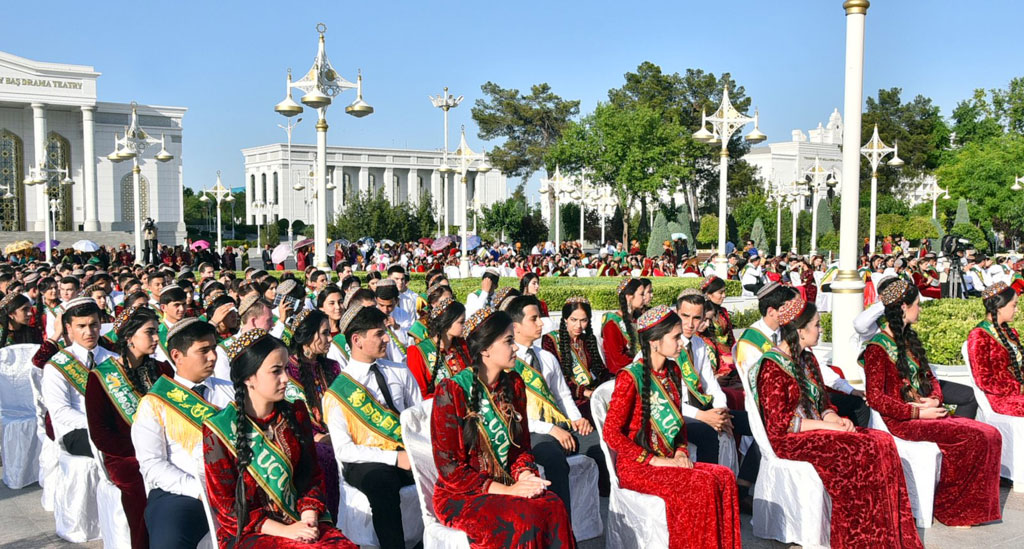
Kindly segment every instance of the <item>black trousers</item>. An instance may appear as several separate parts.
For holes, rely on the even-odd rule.
[[[589,434],[584,436],[575,432],[571,432],[577,444],[577,450],[571,453],[566,451],[552,435],[534,433],[530,433],[532,450],[536,463],[544,467],[544,477],[551,482],[549,490],[555,493],[562,500],[571,517],[571,498],[569,486],[569,465],[567,461],[567,456],[575,454],[581,454],[589,457],[597,463],[599,475],[598,482],[599,494],[605,498],[610,491],[610,484],[606,461],[600,446],[600,441],[596,428]]]
[[[400,503],[400,489],[414,483],[412,472],[395,466],[378,463],[344,463],[343,468],[343,477],[346,482],[365,494],[370,504],[374,529],[381,549],[405,549],[405,542]]]
[[[92,451],[87,429],[76,429],[67,433],[61,438],[65,449],[70,454],[76,456],[93,457]]]
[[[958,383],[941,380],[939,381],[943,396],[943,402],[946,404],[953,404],[957,405],[955,416],[973,419],[976,417],[978,406],[973,390],[969,387]]]
[[[828,395],[830,402],[837,407],[839,415],[850,419],[857,427],[868,427],[870,420],[870,410],[864,398],[858,396],[837,392],[830,392]]]
[[[694,418],[684,417],[687,441],[697,446],[696,462],[711,463],[719,464],[720,445],[717,431],[708,424]],[[737,478],[752,483],[756,480],[759,468],[761,455],[757,443],[752,443],[741,462]],[[737,440],[742,436],[752,436],[746,411],[731,410],[733,433]]]
[[[155,488],[149,492],[145,512],[145,519],[149,536],[149,549],[170,549],[195,548],[209,531],[208,525],[202,502],[198,499],[171,493]]]

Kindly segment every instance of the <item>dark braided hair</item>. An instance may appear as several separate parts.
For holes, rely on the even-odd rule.
[[[983,301],[986,313],[989,317],[993,325],[1001,343],[1008,353],[1010,364],[1010,371],[1018,382],[1024,384],[1024,367],[1018,358],[1017,352],[1012,348],[1014,344],[1019,350],[1021,346],[1020,339],[1014,333],[1006,322],[998,323],[998,311],[1010,303],[1017,294],[1011,287],[1007,288]]]
[[[244,476],[247,468],[254,457],[249,439],[252,423],[246,419],[246,404],[248,400],[248,391],[245,382],[257,373],[262,366],[267,356],[278,349],[287,350],[283,342],[272,336],[264,336],[246,348],[230,362],[230,375],[235,391],[234,402],[238,409],[236,449],[237,461],[237,477],[235,491],[235,514],[238,525],[235,540],[235,544],[240,540],[248,520],[248,502],[246,498]],[[294,408],[286,400],[274,403],[275,410],[283,416],[287,422],[288,426],[299,440],[302,448],[306,448],[311,443],[309,434],[300,428],[296,419]],[[297,471],[295,481],[296,487],[300,489],[309,481],[309,472],[303,474]]]
[[[430,317],[427,323],[428,335],[438,349],[433,364],[428,365],[430,376],[427,385],[427,394],[432,394],[436,385],[436,374],[439,365],[444,358],[440,350],[440,340],[458,319],[464,317],[466,312],[465,307],[461,302],[453,301],[437,318]],[[462,337],[456,336],[451,338],[451,351],[457,353],[459,346],[454,344]]]
[[[622,291],[618,294],[618,300],[620,312],[623,313],[623,318],[629,342],[629,355],[635,355],[637,348],[637,335],[635,327],[635,321],[638,316],[638,311],[631,311],[629,307],[627,296],[635,294],[642,286],[640,279],[631,279],[624,287]]]
[[[651,443],[651,428],[650,423],[651,417],[650,402],[652,391],[652,371],[651,342],[660,339],[670,332],[674,327],[681,324],[681,318],[674,312],[670,312],[660,323],[640,334],[640,346],[642,354],[643,373],[640,390],[642,419],[640,429],[636,435],[635,442],[649,452],[654,452]],[[679,373],[670,360],[666,360],[665,366],[668,370],[669,377],[677,389],[681,392],[681,382]],[[676,441],[672,441],[675,447]],[[680,434],[684,434],[681,429]]]
[[[899,374],[907,383],[901,390],[901,394],[905,401],[910,402],[914,400],[912,396],[913,386],[911,382],[911,373],[907,353],[911,354],[918,360],[920,367],[917,373],[917,384],[920,388],[919,393],[921,397],[928,397],[932,390],[931,382],[932,376],[925,350],[917,334],[910,325],[904,323],[904,315],[901,305],[913,305],[920,295],[917,289],[913,284],[907,284],[907,288],[901,300],[885,306],[885,316],[897,347],[897,353],[896,366]],[[894,277],[883,281],[878,290],[879,296],[891,284],[902,280]]]
[[[45,313],[46,309],[45,300],[43,294],[47,291],[56,287],[57,285],[56,281],[51,278],[42,278],[37,285],[39,293],[38,302],[35,308],[35,325],[41,329],[45,329]]]
[[[161,375],[160,369],[151,355],[143,355],[141,362],[138,366],[131,368],[128,360],[130,339],[150,322],[157,323],[158,318],[155,312],[149,307],[141,307],[133,313],[117,331],[117,350],[124,361],[126,374],[135,391],[144,396]]]
[[[22,294],[17,294],[7,306],[0,310],[0,348],[6,347],[9,343],[14,343],[12,334],[9,325],[12,313],[29,302],[28,298]]]
[[[563,374],[568,381],[574,378],[572,371],[573,361],[571,354],[570,339],[567,327],[567,318],[577,310],[583,310],[587,318],[586,326],[580,336],[584,343],[587,354],[587,367],[590,371],[593,382],[592,385],[596,386],[599,381],[605,378],[604,373],[606,369],[597,348],[597,344],[592,327],[592,309],[589,303],[578,302],[565,304],[562,309],[558,341],[559,361]]]
[[[808,373],[812,368],[813,354],[809,349],[805,349],[800,346],[798,330],[806,327],[814,318],[817,313],[816,306],[812,303],[806,303],[804,311],[792,321],[780,327],[780,339],[786,343],[789,348],[790,354],[796,365],[794,377],[800,390],[799,406],[803,407],[809,417],[814,417],[821,412],[810,399],[810,395],[804,389],[808,381]]]
[[[299,362],[300,381],[303,387],[307,403],[311,410],[316,409],[322,412],[320,396],[315,389],[315,384],[313,366],[305,363],[300,359],[304,356],[303,348],[311,342],[317,335],[323,322],[328,322],[329,328],[329,320],[326,314],[319,310],[312,310],[300,324],[294,328],[293,334],[289,348],[290,354],[300,358]],[[315,367],[320,369],[328,387],[335,379],[337,374],[327,367],[326,356],[318,355],[314,357]]]
[[[511,327],[512,319],[507,313],[499,311],[492,314],[479,325],[468,337],[467,341],[472,359],[470,364],[474,375],[478,380],[483,367],[482,352],[489,347]],[[461,419],[463,442],[467,448],[474,448],[480,443],[479,436],[479,428],[482,418],[478,415],[482,393],[474,382],[467,398],[468,415]],[[513,404],[513,392],[511,376],[503,372],[500,376],[500,383],[497,391],[505,403]],[[521,423],[510,419],[509,423],[511,440],[516,440],[521,433]],[[498,409],[497,403],[492,403],[493,408]]]

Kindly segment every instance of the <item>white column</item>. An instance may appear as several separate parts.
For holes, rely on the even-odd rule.
[[[34,166],[40,169],[45,168],[46,146],[46,129],[45,105],[41,103],[32,103],[33,117]],[[46,185],[38,185],[36,209],[36,217],[33,230],[48,232],[48,205],[45,191]]]
[[[314,241],[315,250],[314,255],[314,263],[319,269],[328,267],[326,258],[327,232],[327,224],[326,155],[327,135],[328,125],[324,117],[326,108],[321,109],[320,117],[316,125],[317,137],[317,171],[316,190],[317,194],[315,218]]]
[[[94,120],[93,116],[94,106],[82,106],[83,132],[83,164],[84,186],[84,231],[99,231],[97,195],[96,166],[96,159],[94,145]]]
[[[716,275],[725,280],[728,274],[728,261],[726,255],[727,187],[727,178],[728,160],[729,154],[726,148],[727,138],[722,146],[720,153],[720,174],[718,228],[718,247],[715,265]]]
[[[409,168],[406,180],[406,199],[412,207],[418,207],[420,200],[420,193],[418,179],[418,170],[414,168]]]
[[[869,252],[872,256],[875,254],[876,242],[876,219],[877,197],[877,173],[873,165],[871,180],[870,208],[869,231]]]
[[[453,177],[450,177],[450,173],[443,173],[441,185],[442,193],[443,216],[444,222],[442,233],[444,235],[448,234],[449,227],[453,225],[452,220],[452,210],[453,206],[452,193],[453,188],[451,187]]]
[[[399,200],[399,196],[394,187],[394,170],[390,167],[384,168],[383,180],[383,195],[391,205],[397,204]]]
[[[839,272],[831,286],[833,294],[833,362],[844,370],[852,384],[863,380],[855,362],[858,352],[854,344],[853,320],[863,309],[863,292],[864,284],[857,272],[858,240],[860,149],[863,95],[863,75],[865,20],[869,2],[865,0],[848,0],[843,4],[846,14],[846,49],[843,144]]]
[[[817,236],[818,202],[818,185],[817,181],[813,181],[812,208],[811,238],[810,247],[810,253],[813,257],[817,252],[816,248]]]
[[[371,190],[369,187],[369,176],[368,169],[365,165],[359,168],[358,181],[358,188],[360,194],[369,192]]]

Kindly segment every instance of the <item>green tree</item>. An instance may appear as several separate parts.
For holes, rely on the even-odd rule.
[[[954,221],[954,225],[969,224],[970,220],[968,205],[966,198],[961,197],[958,202],[956,214]]]
[[[831,252],[835,255],[839,253],[839,241],[840,241],[838,233],[834,231],[830,231],[820,236],[819,235],[817,245],[819,254],[827,257],[828,253]]]
[[[750,240],[753,240],[755,247],[762,253],[767,253],[768,241],[764,226],[763,220],[759,216],[754,222],[750,234]]]
[[[958,103],[952,113],[953,129],[956,133],[956,143],[963,145],[982,142],[1010,133],[1018,135],[1024,134],[1024,77],[1012,78],[1006,89],[992,89],[987,92],[983,89],[975,89],[971,98]]]
[[[1006,134],[986,141],[969,143],[954,152],[936,173],[941,185],[949,190],[950,194],[971,199],[970,215],[967,221],[976,220],[978,225],[986,229],[990,226],[1010,237],[1020,237],[1024,228],[1024,194],[1010,190],[1015,177],[1024,174],[1024,137],[1014,134]],[[954,224],[962,223],[965,216],[961,215],[961,208],[958,204],[958,212]]]
[[[663,242],[670,239],[670,234],[667,220],[663,212],[659,211],[656,215],[646,249],[646,255],[649,257],[655,257],[661,255],[663,248]]]
[[[394,205],[384,196],[382,190],[375,193],[364,192],[350,198],[344,210],[328,224],[328,239],[345,238],[353,240],[366,236],[379,240],[388,239],[400,242],[413,241],[433,233],[436,220],[428,195],[425,202],[415,209],[406,201]]]
[[[879,214],[876,220],[876,237],[881,238],[888,236],[897,235],[902,233],[905,217],[897,214]]]
[[[913,242],[919,242],[924,239],[931,239],[939,237],[939,232],[936,226],[930,217],[918,216],[913,216],[906,219],[903,224],[901,232],[907,239]]]
[[[969,223],[955,224],[950,233],[955,234],[962,238],[966,239],[971,242],[972,247],[979,250],[984,250],[988,248],[988,241],[984,231],[972,224]]]
[[[487,141],[504,138],[504,142],[489,153],[490,162],[508,176],[521,177],[525,182],[544,165],[544,158],[548,149],[559,140],[571,117],[579,114],[579,100],[565,100],[553,92],[547,82],[532,86],[529,94],[524,95],[517,89],[506,89],[489,81],[480,86],[485,98],[477,99],[471,113],[479,128],[478,136]]]
[[[832,215],[828,200],[823,198],[818,201],[817,226],[817,233],[819,240],[823,235],[836,230],[833,224]]]
[[[483,228],[499,237],[504,234],[506,240],[512,242],[521,242],[528,248],[546,238],[548,227],[542,220],[539,208],[527,204],[524,188],[521,183],[507,200],[494,202],[490,207],[484,207],[481,222]]]
[[[706,214],[701,217],[699,231],[697,235],[697,242],[702,246],[717,246],[718,240],[718,217],[712,214]]]
[[[735,230],[729,233],[728,238],[737,243],[744,241],[748,238],[752,239],[752,231],[755,220],[761,220],[764,232],[772,231],[774,237],[775,208],[769,205],[765,194],[759,188],[750,193],[734,200],[729,210],[730,218],[735,222]],[[766,227],[764,220],[770,220]]]

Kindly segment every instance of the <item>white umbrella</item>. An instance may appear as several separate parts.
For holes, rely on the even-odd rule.
[[[283,243],[275,247],[271,255],[271,261],[276,264],[279,263],[283,263],[288,257],[292,251],[291,247],[287,243]]]
[[[84,252],[95,252],[99,250],[99,245],[92,241],[83,239],[76,242],[72,245],[72,248],[77,251]]]

